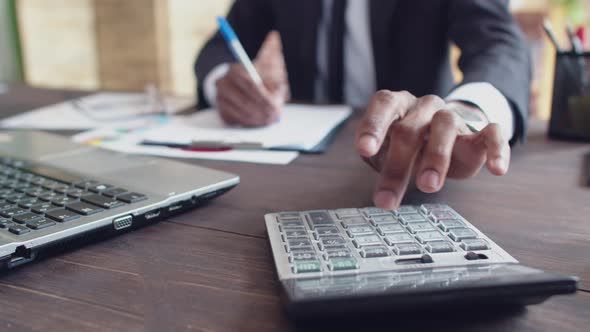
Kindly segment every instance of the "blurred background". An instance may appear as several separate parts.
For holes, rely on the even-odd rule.
[[[136,91],[143,90],[146,84],[154,83],[165,93],[183,96],[194,96],[195,82],[192,67],[196,55],[206,40],[216,28],[215,16],[225,14],[232,0],[0,0],[0,82],[19,82],[40,87],[86,90],[104,89],[109,90]],[[531,108],[533,116],[544,119],[549,117],[555,50],[544,35],[541,24],[545,16],[551,21],[562,45],[569,45],[564,29],[567,21],[576,27],[581,24],[590,25],[590,0],[512,0],[511,8],[529,43],[534,62],[534,81],[531,87],[532,93]],[[280,40],[275,36],[267,40],[264,56],[268,61],[281,61]],[[452,49],[453,61],[459,56],[459,50]],[[456,80],[460,79],[461,73],[455,68]]]

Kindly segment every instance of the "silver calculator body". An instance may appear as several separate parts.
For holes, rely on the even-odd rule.
[[[524,266],[449,206],[442,204],[425,204],[418,206],[402,206],[396,210],[385,210],[373,207],[272,213],[264,216],[278,276],[282,285],[288,311],[295,316],[314,316],[349,312],[405,310],[443,303],[468,304],[477,302],[525,305],[540,302],[552,295],[575,292],[577,278],[548,273]]]

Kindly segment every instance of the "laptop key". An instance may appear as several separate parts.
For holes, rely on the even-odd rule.
[[[13,225],[14,224],[11,220],[3,218],[0,218],[0,228],[7,228]]]
[[[92,215],[100,212],[104,210],[103,209],[93,205],[82,202],[77,202],[66,205],[66,208],[73,211],[83,215]]]
[[[112,188],[108,190],[107,190],[102,193],[104,196],[111,197],[116,197],[120,195],[124,194],[128,192],[126,189],[120,188]]]
[[[32,213],[28,212],[23,214],[15,215],[12,220],[20,224],[24,224],[28,222],[42,219],[39,215]]]
[[[99,193],[106,190],[113,188],[113,186],[109,184],[107,184],[101,183],[103,184],[98,184],[89,186],[87,189],[88,190],[95,193]]]
[[[22,214],[28,212],[28,210],[21,208],[17,207],[9,209],[5,210],[4,210],[0,212],[0,216],[7,218],[11,218],[16,215]]]
[[[99,206],[105,209],[109,209],[118,207],[126,204],[116,199],[94,194],[95,195],[85,196],[80,199],[85,202]]]
[[[17,207],[15,204],[4,202],[5,203],[0,203],[0,211],[2,211],[10,209]]]
[[[148,197],[144,195],[139,193],[131,192],[133,193],[122,194],[124,195],[117,196],[117,199],[122,201],[126,203],[134,203],[148,199],[146,198]]]
[[[31,211],[35,213],[42,214],[52,210],[58,209],[59,207],[50,203],[43,203],[35,205],[34,204],[31,208]]]
[[[46,201],[48,202],[53,200],[54,199],[59,196],[59,194],[54,192],[49,192],[43,195],[40,195],[38,196],[40,200]]]
[[[21,235],[30,232],[30,229],[23,225],[13,224],[15,225],[10,226],[8,230],[12,233],[17,235]]]
[[[61,208],[62,209],[53,210],[46,212],[45,216],[59,222],[66,222],[74,220],[80,218],[80,215],[72,211]]]
[[[42,219],[31,221],[26,223],[26,226],[35,230],[39,230],[42,229],[55,225],[56,223],[57,222],[53,221],[42,218]]]
[[[20,200],[17,205],[23,208],[30,208],[34,205],[41,203],[41,201],[35,198],[26,198],[28,199]]]
[[[82,189],[86,189],[87,187],[99,184],[101,184],[97,181],[91,180],[85,179],[87,180],[84,180],[74,183],[75,186]]]
[[[76,202],[77,200],[77,199],[70,197],[64,196],[60,196],[62,197],[57,197],[52,200],[51,202],[56,205],[60,206],[64,206],[73,202]]]

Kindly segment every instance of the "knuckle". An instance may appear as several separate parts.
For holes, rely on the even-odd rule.
[[[389,90],[380,90],[375,93],[374,97],[375,101],[376,101],[381,104],[387,104],[389,105],[394,103],[395,97],[395,93]]]
[[[441,125],[447,127],[455,128],[459,128],[461,121],[460,117],[454,112],[449,110],[444,109],[435,113],[432,121],[438,125]]]
[[[410,144],[415,142],[419,134],[416,128],[403,122],[398,122],[392,126],[392,141]]]
[[[374,115],[369,115],[364,119],[363,124],[361,127],[361,132],[366,133],[371,133],[380,134],[384,132],[386,130],[384,121],[378,116]]]
[[[420,98],[420,101],[425,104],[431,105],[439,107],[443,107],[446,104],[443,99],[436,95],[435,95],[429,94],[431,95],[426,95]]]

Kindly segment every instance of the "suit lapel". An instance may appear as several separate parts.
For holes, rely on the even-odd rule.
[[[370,3],[370,17],[371,37],[373,46],[374,62],[378,89],[388,86],[391,79],[391,61],[389,49],[389,44],[390,40],[389,35],[394,11],[397,4],[398,0],[368,0]]]

